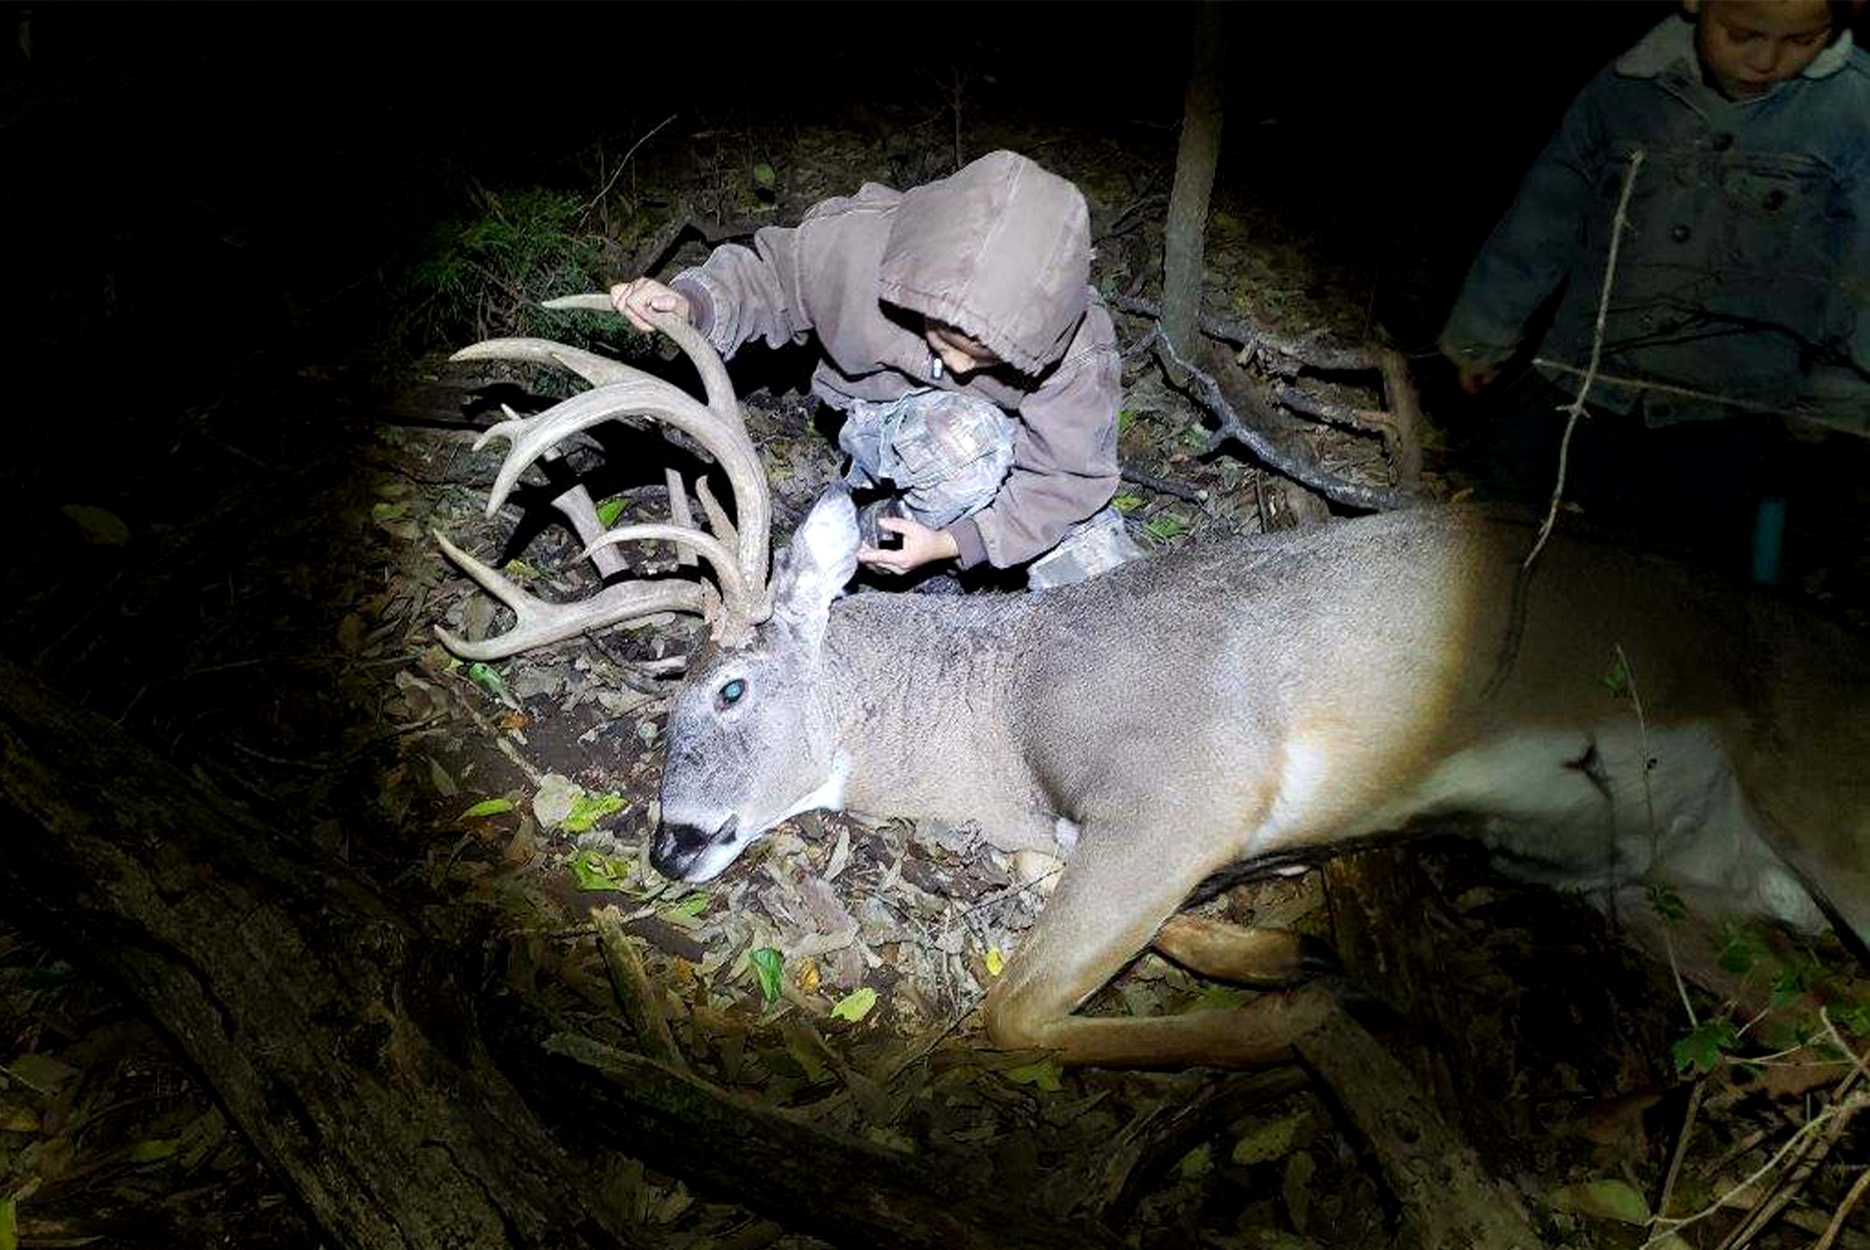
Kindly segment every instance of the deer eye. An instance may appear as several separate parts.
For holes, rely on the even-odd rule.
[[[744,696],[746,689],[746,682],[741,679],[733,679],[724,684],[719,691],[719,697],[722,705],[732,705],[736,703]]]

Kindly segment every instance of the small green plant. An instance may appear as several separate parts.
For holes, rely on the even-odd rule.
[[[500,336],[540,336],[618,357],[640,356],[650,350],[648,338],[632,331],[622,319],[606,313],[552,311],[539,307],[543,301],[560,295],[605,290],[614,277],[605,271],[605,242],[587,205],[576,191],[534,187],[495,192],[477,188],[473,210],[435,223],[416,257],[398,278],[406,298],[392,311],[383,346],[384,366],[396,371],[428,352],[454,349],[478,339]]]

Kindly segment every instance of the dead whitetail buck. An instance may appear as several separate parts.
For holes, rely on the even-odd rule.
[[[1233,863],[1449,816],[1545,880],[1610,890],[1646,877],[1672,885],[1703,913],[1762,915],[1812,930],[1832,918],[1847,941],[1870,939],[1870,677],[1852,637],[1765,599],[1706,586],[1671,565],[1566,539],[1549,544],[1525,585],[1515,586],[1528,529],[1478,510],[1427,508],[1208,545],[1131,564],[1087,583],[1026,595],[942,597],[871,593],[840,599],[859,545],[851,500],[839,490],[820,498],[765,579],[769,496],[719,359],[685,326],[669,325],[705,379],[708,404],[619,364],[536,339],[482,342],[458,358],[552,361],[580,372],[595,389],[489,432],[512,442],[488,506],[491,515],[529,465],[566,437],[606,420],[646,414],[691,434],[717,461],[734,487],[737,531],[703,493],[717,536],[669,525],[633,525],[602,535],[586,501],[561,500],[595,553],[623,540],[673,539],[711,562],[719,592],[685,581],[621,581],[580,606],[546,606],[443,541],[448,554],[519,616],[514,630],[482,644],[442,637],[461,656],[495,657],[651,611],[707,611],[714,629],[671,704],[654,865],[673,878],[708,880],[778,821],[815,807],[977,822],[997,846],[1063,855],[1068,862],[1040,918],[986,999],[986,1030],[1002,1046],[1055,1048],[1067,1062],[1120,1064],[1255,1063],[1276,1054],[1333,1010],[1332,994],[1313,984],[1236,1008],[1160,1018],[1082,1018],[1071,1013],[1148,944],[1200,973],[1255,983],[1296,978],[1296,941],[1177,914],[1200,882]],[[1637,683],[1641,715],[1603,681],[1621,653]]]

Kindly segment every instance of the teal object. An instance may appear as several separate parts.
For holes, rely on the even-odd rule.
[[[1778,497],[1765,497],[1758,505],[1752,539],[1751,577],[1754,582],[1766,586],[1777,586],[1780,575],[1787,501]]]

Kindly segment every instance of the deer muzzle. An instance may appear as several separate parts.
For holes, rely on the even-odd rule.
[[[710,879],[731,863],[739,846],[738,818],[730,815],[717,828],[710,830],[698,825],[666,822],[661,825],[649,857],[651,865],[665,877],[696,882]]]

